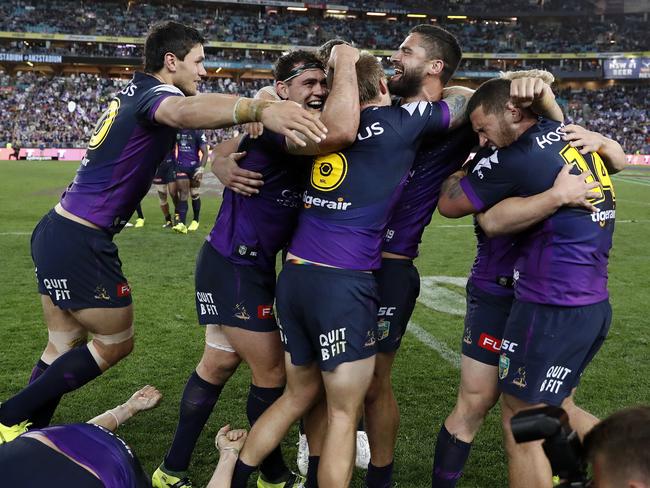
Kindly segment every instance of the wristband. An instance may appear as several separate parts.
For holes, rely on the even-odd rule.
[[[261,121],[262,113],[268,106],[276,102],[265,100],[255,100],[248,98],[241,97],[237,101],[233,109],[233,120],[234,124],[239,124],[251,122],[257,122]]]

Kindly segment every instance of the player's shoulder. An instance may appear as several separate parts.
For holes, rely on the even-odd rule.
[[[138,72],[133,76],[132,84],[136,86],[140,95],[156,95],[169,94],[179,96],[185,96],[183,92],[177,87],[171,84],[163,83],[155,77],[145,73]]]

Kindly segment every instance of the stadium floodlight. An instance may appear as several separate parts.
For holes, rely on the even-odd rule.
[[[308,8],[306,7],[295,7],[291,6],[286,8],[288,9],[286,10],[291,11],[298,11],[303,12],[308,10]]]
[[[467,19],[467,16],[463,15],[448,15],[447,18],[451,20],[462,20]]]
[[[326,13],[333,14],[343,14],[347,13],[347,10],[335,9],[328,9],[327,8]]]
[[[387,15],[387,13],[383,12],[366,12],[366,15],[369,16],[374,16],[383,17]]]
[[[410,13],[406,15],[408,16],[406,17],[411,18],[427,18],[427,16],[426,14],[422,14]]]

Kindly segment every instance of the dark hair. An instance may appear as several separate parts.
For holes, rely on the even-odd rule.
[[[205,39],[196,29],[174,21],[166,21],[154,24],[151,28],[147,36],[144,49],[145,54],[144,71],[150,73],[154,73],[162,69],[164,65],[164,58],[166,53],[173,53],[178,59],[183,60],[192,48],[198,44],[205,44]]]
[[[510,98],[510,91],[511,81],[503,78],[494,78],[485,82],[477,89],[469,100],[466,113],[470,115],[479,107],[483,107],[483,111],[486,115],[490,114],[501,115],[506,109],[506,105]]]
[[[379,84],[381,79],[385,79],[385,74],[382,65],[376,57],[367,51],[361,51],[355,66],[356,70],[359,93],[359,102],[362,104],[375,100],[380,94]]]
[[[303,50],[295,50],[287,53],[278,58],[274,65],[273,70],[274,79],[277,81],[283,81],[292,76],[294,69],[297,65],[311,65],[311,67],[319,68],[325,71],[325,66],[315,53]]]
[[[331,53],[331,51],[334,46],[342,44],[351,45],[349,42],[337,37],[327,41],[323,44],[317,49],[316,54],[321,60],[326,65],[328,61]]]
[[[626,481],[636,476],[644,476],[640,481],[650,482],[650,430],[650,405],[624,409],[616,412],[599,423],[585,436],[584,443],[585,451],[592,462],[596,457],[604,463],[604,472],[612,473],[609,477],[622,481]]]
[[[459,66],[462,55],[462,50],[455,36],[446,30],[436,26],[425,24],[414,26],[409,32],[409,34],[418,34],[424,39],[423,47],[429,59],[441,59],[444,63],[444,67],[440,77],[443,84],[446,84]]]

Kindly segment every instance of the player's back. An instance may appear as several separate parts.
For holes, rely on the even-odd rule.
[[[430,104],[424,102],[406,107],[385,106],[365,108],[362,112],[356,141],[349,147],[339,152],[315,158],[307,188],[303,196],[304,208],[300,215],[298,226],[289,251],[304,259],[347,269],[368,270],[379,268],[382,236],[391,212],[401,193],[422,137],[445,131],[448,125],[448,114],[445,103]]]

